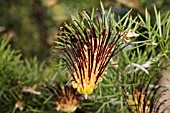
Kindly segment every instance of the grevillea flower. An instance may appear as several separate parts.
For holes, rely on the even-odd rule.
[[[47,86],[49,90],[53,93],[55,102],[57,107],[56,108],[57,111],[67,112],[69,113],[73,112],[79,107],[80,107],[79,103],[79,99],[80,95],[77,91],[77,90],[70,86],[64,86],[62,87],[58,85],[52,86],[49,85]]]
[[[156,81],[154,81],[155,77],[150,78],[150,80],[148,80],[148,75],[146,75],[140,80],[141,82],[138,86],[132,85],[131,88],[131,92],[128,93],[131,93],[127,95],[125,94],[126,100],[126,104],[129,111],[133,113],[163,113],[167,110],[169,106],[166,107],[161,110],[160,111],[160,107],[168,100],[165,100],[161,101],[160,99],[164,93],[168,90],[162,87],[156,85],[160,77],[158,77]],[[135,84],[135,82],[134,80],[132,84]],[[125,93],[127,93],[128,92],[126,89]],[[151,85],[152,84],[154,85]]]
[[[72,84],[73,88],[76,88],[79,93],[84,94],[86,98],[88,96],[87,95],[92,93],[97,87],[98,83],[102,81],[102,77],[111,58],[124,48],[131,42],[130,37],[134,36],[132,35],[127,35],[126,31],[115,30],[117,29],[113,26],[112,26],[111,22],[105,14],[103,14],[98,10],[100,14],[100,16],[95,16],[95,18],[91,18],[85,9],[82,13],[77,13],[78,17],[79,18],[74,17],[73,24],[67,25],[69,24],[64,23],[64,24],[60,29],[60,33],[56,34],[56,44],[55,48],[59,49],[59,53],[58,53],[63,60],[67,65],[70,72],[72,76]],[[123,39],[126,38],[126,40]]]

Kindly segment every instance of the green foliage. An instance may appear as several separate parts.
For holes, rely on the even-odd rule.
[[[23,70],[21,65],[24,63],[19,59],[21,58],[21,54],[18,54],[18,52],[13,50],[11,50],[11,47],[7,45],[9,41],[1,38],[1,42],[0,52],[1,56],[0,61],[0,77],[1,81],[0,86],[1,91],[0,96],[0,100],[1,108],[2,112],[8,111],[10,107],[10,112],[11,110],[12,112],[12,107],[14,107],[10,105],[14,105],[14,100],[15,102],[16,97],[14,96],[17,91],[13,92],[12,93],[10,89],[16,88],[13,86],[16,86],[18,81],[21,79],[26,79],[22,76],[21,75],[23,74],[22,70]],[[9,107],[7,107],[8,105]],[[6,95],[7,94],[9,95]]]
[[[22,101],[24,109],[26,109],[26,111],[36,111],[37,108],[45,110],[48,106],[46,101],[49,97],[48,93],[45,93],[43,86],[42,81],[47,80],[47,77],[46,79],[42,78],[46,75],[49,76],[49,74],[53,74],[53,72],[45,67],[44,64],[39,64],[36,58],[32,60],[27,60],[29,59],[22,60],[22,56],[20,52],[12,49],[10,45],[8,45],[9,41],[5,38],[1,38],[0,41],[0,55],[1,53],[0,60],[0,81],[1,79],[0,86],[0,105],[1,103],[0,110],[1,112],[10,113],[14,112],[19,111],[15,106],[18,101]],[[37,95],[33,93],[25,92],[22,91],[24,87],[34,87],[32,86],[36,86],[36,89],[33,90],[37,90],[43,94],[41,95]],[[38,85],[40,89],[37,89]],[[44,103],[43,105],[41,104]]]
[[[9,40],[3,39],[1,37],[1,43],[0,52],[1,56],[0,61],[1,66],[0,67],[0,71],[1,79],[5,80],[1,82],[1,86],[5,85],[3,84],[9,84],[7,85],[14,84],[10,81],[13,80],[15,80],[16,78],[14,77],[16,76],[18,76],[17,79],[20,79],[22,79],[22,76],[20,76],[24,73],[22,72],[23,68],[22,70],[23,61],[19,60],[21,59],[21,54],[17,51],[12,50],[10,46],[11,45],[8,45]],[[14,70],[15,69],[17,70]],[[16,75],[14,76],[13,75],[14,75]],[[6,80],[8,81],[5,81]]]

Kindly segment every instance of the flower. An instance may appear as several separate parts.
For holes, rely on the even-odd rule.
[[[124,38],[127,34],[119,34],[120,31],[117,31],[113,30],[113,26],[111,26],[111,22],[107,19],[105,15],[100,14],[101,18],[97,16],[96,15],[94,20],[90,18],[89,14],[88,14],[85,9],[82,13],[78,13],[78,19],[74,18],[73,22],[74,23],[69,25],[65,23],[64,24],[60,29],[60,33],[57,33],[56,36],[57,37],[55,43],[56,43],[55,47],[60,53],[59,52],[60,57],[66,64],[72,76],[72,84],[73,88],[77,89],[78,92],[85,95],[85,98],[87,98],[87,95],[92,93],[97,87],[99,82],[101,82],[107,66],[112,57],[116,55],[116,54],[127,46],[131,41],[126,42],[123,42]],[[129,39],[132,36],[128,36]]]
[[[126,102],[128,110],[133,113],[159,113],[161,110],[161,113],[165,112],[168,108],[170,106],[163,108],[165,109],[160,110],[160,108],[167,100],[160,101],[160,98],[165,94],[163,93],[167,91],[167,89],[165,89],[161,86],[157,86],[157,83],[160,77],[156,78],[156,80],[154,80],[155,78],[154,76],[150,78],[149,77],[149,81],[146,79],[148,79],[148,75],[144,75],[142,79],[140,81],[142,82],[137,86],[133,85],[133,83],[136,84],[134,80],[131,87],[131,94],[127,95],[126,96],[127,90],[124,89],[125,93],[124,94],[126,98]],[[153,87],[151,88],[150,89],[151,83],[153,83]],[[136,74],[135,76],[137,76]]]
[[[146,100],[146,103],[144,99],[145,99],[145,95],[140,92],[137,90],[136,89],[133,93],[133,97],[129,99],[129,98],[126,100],[129,105],[129,107],[130,105],[133,112],[134,110],[134,113],[149,113],[150,109],[149,105],[150,107],[150,100]],[[138,112],[139,111],[141,112]]]
[[[51,85],[47,84],[47,88],[53,93],[55,102],[57,107],[56,108],[57,111],[67,112],[71,113],[69,112],[73,112],[79,107],[80,107],[79,103],[79,99],[80,95],[73,87],[69,86],[64,86],[62,87],[58,85],[60,84],[53,86],[49,86]]]

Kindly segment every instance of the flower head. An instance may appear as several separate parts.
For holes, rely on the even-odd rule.
[[[57,111],[67,112],[71,113],[69,112],[73,112],[79,107],[80,107],[79,103],[79,99],[80,95],[73,87],[69,86],[65,86],[61,87],[62,86],[57,85],[50,87],[52,86],[47,85],[48,89],[53,93],[55,102],[57,107],[56,108]]]
[[[76,88],[79,93],[86,95],[90,94],[97,88],[98,84],[98,83],[102,81],[102,77],[111,58],[117,54],[117,53],[128,45],[130,41],[125,44],[123,41],[126,36],[126,33],[120,35],[120,31],[115,31],[115,29],[111,24],[110,19],[109,21],[103,13],[102,15],[100,11],[100,17],[96,16],[95,15],[95,19],[91,19],[91,18],[85,9],[82,13],[78,13],[78,18],[74,18],[73,22],[74,23],[69,25],[65,23],[64,24],[60,29],[60,33],[56,34],[57,39],[55,48],[57,48],[60,52],[60,58],[61,58],[65,61],[72,76],[72,84],[73,88]]]
[[[167,100],[160,101],[160,99],[164,93],[168,89],[165,89],[160,86],[158,86],[156,85],[159,79],[159,76],[155,82],[154,79],[156,78],[152,77],[148,82],[148,79],[145,75],[140,81],[142,82],[137,86],[134,86],[132,83],[131,91],[132,92],[128,95],[125,94],[127,107],[129,111],[131,111],[133,113],[159,113],[160,111],[162,112],[161,113],[165,112],[168,108],[169,107],[165,107],[162,111],[160,109],[160,108]],[[152,88],[151,86],[150,88],[152,82],[153,84]],[[124,92],[127,93],[127,91]],[[135,82],[134,80],[133,82]]]

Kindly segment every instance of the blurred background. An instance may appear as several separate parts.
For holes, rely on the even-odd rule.
[[[66,21],[67,22],[71,21],[71,15],[75,15],[77,11],[78,12],[85,8],[90,12],[93,6],[94,8],[100,7],[99,0],[27,0],[29,1],[23,0],[0,0],[0,35],[6,35],[10,40],[11,45],[12,43],[12,48],[20,50],[23,55],[22,57],[27,58],[37,56],[39,62],[49,59],[49,58],[53,42],[55,35],[58,31],[60,26]],[[133,13],[135,14],[139,13],[143,16],[146,6],[152,15],[154,15],[153,9],[154,3],[158,9],[163,13],[161,14],[168,12],[170,4],[170,0],[104,0],[103,2],[106,8],[112,6],[112,11],[117,15],[124,15],[129,9],[133,9]]]

